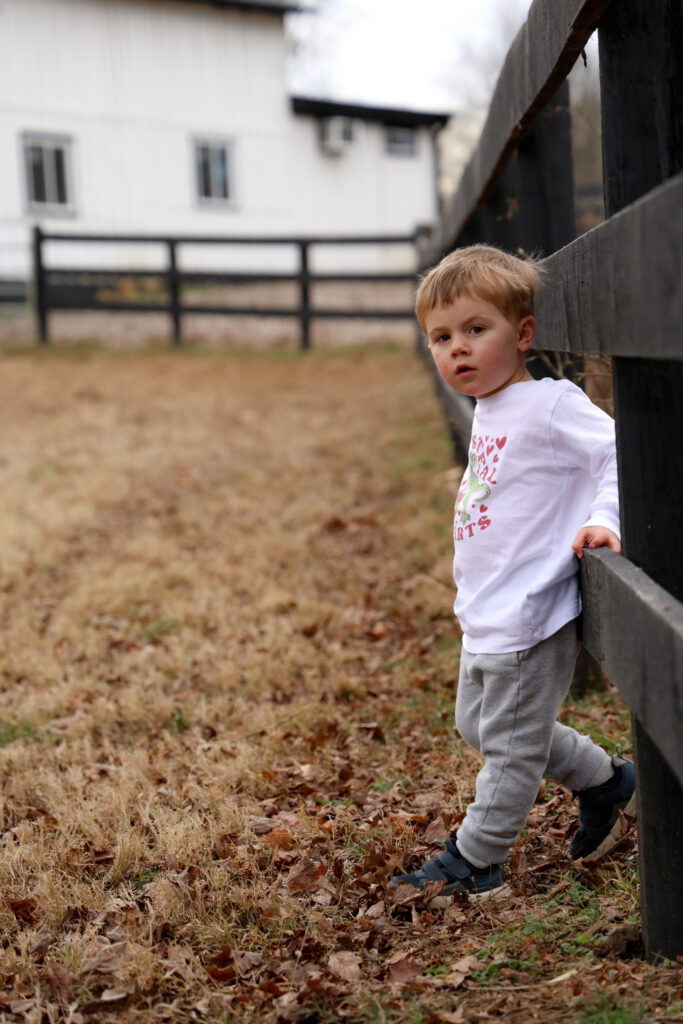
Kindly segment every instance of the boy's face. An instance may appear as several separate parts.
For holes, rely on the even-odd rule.
[[[440,375],[449,387],[462,394],[478,398],[488,397],[519,381],[532,379],[525,366],[525,355],[533,341],[535,333],[535,318],[528,315],[515,321],[508,320],[498,308],[490,302],[476,296],[462,295],[449,304],[436,306],[425,316],[425,326],[430,349]]]

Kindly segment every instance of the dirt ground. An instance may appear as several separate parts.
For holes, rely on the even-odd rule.
[[[569,794],[545,785],[507,870],[513,894],[501,904],[473,906],[457,899],[437,910],[417,901],[392,902],[387,880],[429,856],[457,823],[473,791],[479,760],[455,735],[452,721],[460,642],[452,615],[450,516],[458,477],[429,376],[407,343],[369,347],[321,347],[304,357],[294,350],[104,350],[75,345],[0,353],[0,743],[2,842],[0,865],[0,1012],[7,1021],[135,1022],[360,1022],[626,1024],[683,1020],[683,968],[644,961],[639,928],[636,834],[630,821],[612,858],[578,867],[566,855],[576,810]],[[628,710],[610,687],[567,702],[562,716],[612,749],[630,747]]]

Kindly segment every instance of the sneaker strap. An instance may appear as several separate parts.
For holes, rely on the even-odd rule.
[[[445,875],[448,882],[465,880],[471,876],[472,870],[466,861],[457,852],[453,854],[451,847],[455,845],[447,842],[446,849],[435,858],[436,863],[442,870]]]

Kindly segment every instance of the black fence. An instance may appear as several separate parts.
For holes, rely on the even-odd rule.
[[[478,147],[423,262],[426,267],[456,246],[479,241],[545,254],[546,281],[537,310],[539,344],[549,350],[612,356],[620,482],[623,557],[607,550],[588,552],[582,561],[583,643],[623,695],[632,709],[636,766],[643,936],[649,958],[675,958],[683,953],[683,422],[683,371],[681,253],[683,230],[683,127],[680,98],[683,93],[683,16],[680,4],[640,0],[536,0],[506,58]],[[598,32],[602,113],[605,223],[575,239],[573,176],[567,75],[595,28]],[[457,446],[468,445],[472,416],[471,404],[443,386],[442,395]]]
[[[0,304],[17,305],[22,305],[26,303],[28,299],[28,289],[25,282],[17,279],[0,279]]]
[[[314,247],[380,246],[385,247],[408,246],[417,248],[418,232],[408,235],[296,237],[182,236],[47,233],[35,226],[33,238],[34,287],[39,339],[45,344],[49,339],[49,313],[58,310],[90,310],[111,312],[167,313],[171,320],[171,334],[174,345],[182,343],[182,317],[189,314],[296,318],[300,324],[300,343],[302,350],[310,347],[310,323],[316,319],[404,320],[413,318],[412,307],[400,309],[320,308],[311,304],[311,285],[322,282],[415,282],[415,273],[365,273],[361,272],[312,273],[310,255]],[[167,249],[167,264],[164,270],[144,270],[50,267],[45,264],[45,243],[104,243],[161,244]],[[298,271],[294,273],[185,271],[179,268],[179,253],[184,245],[192,245],[295,248],[298,253]],[[276,282],[297,282],[300,302],[294,307],[193,304],[184,300],[183,292],[187,286],[208,283],[216,285],[272,284]],[[99,297],[104,289],[123,278],[132,280],[158,278],[167,298],[163,301],[104,301]]]

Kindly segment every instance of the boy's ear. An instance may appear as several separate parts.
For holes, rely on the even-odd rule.
[[[525,352],[530,348],[534,340],[536,331],[536,322],[535,317],[531,315],[527,315],[520,320],[518,324],[518,350]]]

